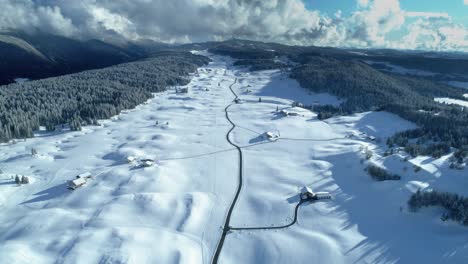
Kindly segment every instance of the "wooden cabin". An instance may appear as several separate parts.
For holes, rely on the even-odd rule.
[[[305,199],[318,200],[332,199],[332,197],[330,193],[326,192],[313,192],[311,188],[307,186],[304,186],[301,192],[301,196],[300,194],[301,199]]]
[[[278,139],[278,135],[275,134],[271,132],[266,132],[262,134],[263,138],[266,139],[273,141],[274,140]]]
[[[78,178],[78,175],[77,178],[68,182],[68,188],[72,190],[74,190],[86,184],[86,178]]]

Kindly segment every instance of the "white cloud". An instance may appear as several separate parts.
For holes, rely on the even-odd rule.
[[[219,40],[235,37],[302,45],[315,45],[349,47],[368,47],[419,48],[441,50],[468,50],[468,36],[466,26],[455,24],[447,13],[422,12],[418,10],[402,10],[399,0],[356,0],[357,10],[348,15],[338,11],[331,17],[317,11],[306,9],[302,0],[170,0],[134,0],[130,1],[118,0],[85,0],[77,1],[55,0],[0,0],[2,11],[0,18],[0,29],[10,28],[28,30],[36,28],[58,34],[83,38],[97,38],[109,40],[147,38],[168,42],[179,42],[213,40]],[[399,40],[392,40],[389,36],[396,33],[404,34]]]
[[[357,0],[358,6],[361,7],[367,7],[369,4],[369,0]]]
[[[448,18],[450,17],[448,13],[440,12],[439,13],[435,12],[416,12],[412,11],[414,12],[405,12],[405,15],[408,17],[422,17],[429,18],[433,17]]]
[[[468,0],[464,0],[464,4],[467,5],[468,5]]]

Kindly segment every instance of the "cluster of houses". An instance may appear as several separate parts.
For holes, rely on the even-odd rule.
[[[76,190],[77,188],[81,187],[86,184],[89,179],[92,179],[92,175],[90,172],[86,172],[76,176],[75,179],[68,181],[68,189],[72,190]],[[127,163],[133,164],[138,167],[150,167],[154,165],[155,161],[152,159],[145,158],[141,159],[131,156],[127,157]],[[27,183],[29,183],[29,179],[25,176],[20,180],[26,179]]]

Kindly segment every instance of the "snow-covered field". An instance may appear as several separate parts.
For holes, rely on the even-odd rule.
[[[146,104],[102,122],[102,127],[85,127],[82,132],[40,133],[36,138],[0,146],[0,230],[0,263],[210,263],[221,235],[227,211],[238,185],[238,153],[224,138],[231,127],[225,116],[224,108],[235,99],[228,87],[237,79],[233,89],[244,102],[229,107],[229,117],[238,125],[229,138],[243,148],[243,185],[230,222],[231,227],[279,226],[291,223],[298,200],[299,191],[305,184],[318,191],[329,191],[334,200],[313,203],[307,202],[299,206],[297,223],[288,228],[273,230],[233,230],[228,233],[220,255],[219,263],[466,263],[468,259],[468,230],[456,224],[441,222],[437,209],[411,213],[406,211],[405,204],[410,194],[418,188],[436,188],[468,195],[467,180],[462,171],[448,169],[447,156],[437,160],[423,157],[403,162],[404,154],[397,154],[382,158],[385,138],[398,131],[414,128],[413,124],[386,112],[372,112],[333,118],[324,122],[318,120],[315,113],[290,105],[294,101],[310,104],[339,104],[338,100],[331,95],[309,93],[279,71],[248,72],[231,67],[229,59],[213,56],[214,62],[200,69],[189,85],[189,94],[176,94],[174,90],[158,94]],[[374,182],[364,171],[367,161],[362,162],[365,149],[375,152],[371,161],[403,176],[399,182]],[[86,185],[74,191],[67,190],[66,183],[77,175],[89,171],[93,176]],[[128,156],[156,159],[156,166],[139,169],[125,161]],[[10,177],[16,174],[27,175],[33,181],[29,185],[17,186]],[[281,136],[279,140],[268,142],[260,135],[268,130]],[[276,112],[277,108],[298,114],[286,117]],[[413,163],[423,169],[417,173],[412,170]],[[38,155],[30,156],[31,148],[37,149]]]
[[[31,79],[25,78],[16,78],[13,80],[17,83],[23,83],[28,81]]]
[[[467,101],[456,99],[444,97],[445,98],[435,98],[434,100],[437,102],[447,104],[453,104],[462,106],[467,107],[468,107],[468,101]]]

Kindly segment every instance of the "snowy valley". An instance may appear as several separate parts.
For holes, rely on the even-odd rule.
[[[432,188],[468,196],[466,170],[449,169],[449,154],[437,159],[423,156],[412,158],[402,151],[385,156],[385,140],[398,132],[413,129],[416,125],[388,112],[368,112],[319,120],[316,113],[292,104],[297,101],[305,105],[340,104],[340,99],[325,93],[314,93],[304,89],[283,70],[250,71],[233,65],[232,58],[199,52],[212,58],[211,64],[199,68],[188,85],[158,93],[144,104],[123,112],[109,120],[99,120],[100,126],[85,126],[82,131],[37,132],[34,138],[0,145],[0,251],[0,263],[211,263],[216,259],[221,263],[325,263],[466,263],[468,259],[467,228],[458,224],[440,220],[440,209],[430,208],[414,213],[408,211],[407,202],[413,192]],[[401,176],[401,180],[377,182],[364,171],[369,164],[375,164]],[[333,197],[329,200],[302,201],[299,194],[305,185],[318,192],[327,192]],[[67,189],[69,181],[87,171],[91,176],[84,185],[74,190]],[[30,180],[30,184],[16,185],[14,175],[26,175]],[[141,166],[141,160],[153,161],[147,166]]]

